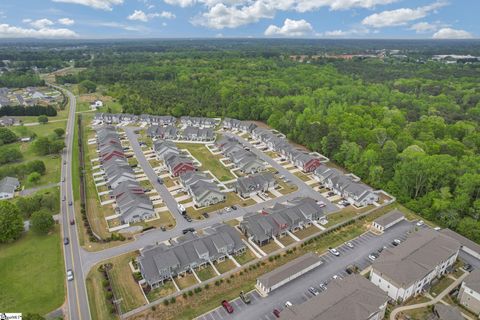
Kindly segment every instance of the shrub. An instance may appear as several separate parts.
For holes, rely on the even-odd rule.
[[[167,306],[169,305],[169,301],[168,300],[164,300],[163,303],[166,307]]]
[[[209,289],[209,284],[206,284],[204,288],[207,290]]]
[[[172,304],[176,303],[176,299],[177,298],[173,297],[170,299],[170,303]]]
[[[185,291],[182,295],[185,300],[187,298],[187,294]]]
[[[156,309],[156,306],[152,306],[151,309],[153,311],[157,310]]]
[[[192,296],[193,295],[193,291],[189,290],[191,291],[188,291],[188,296]]]

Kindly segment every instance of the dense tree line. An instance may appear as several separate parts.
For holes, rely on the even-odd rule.
[[[3,106],[0,110],[0,116],[37,116],[41,115],[52,116],[57,116],[57,109],[52,106],[45,106],[35,105],[33,106]]]
[[[0,87],[22,88],[32,86],[44,86],[45,84],[44,80],[40,79],[38,75],[32,72],[29,71],[25,72],[7,72],[0,75]]]
[[[24,163],[16,164],[4,165],[0,167],[0,179],[7,176],[13,176],[22,179],[27,176],[33,172],[37,172],[44,176],[46,170],[45,163],[41,160],[32,160]]]

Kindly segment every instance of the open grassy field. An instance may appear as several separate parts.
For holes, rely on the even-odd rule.
[[[58,226],[52,234],[44,236],[37,235],[32,232],[28,232],[20,239],[13,243],[0,245],[0,288],[0,310],[10,312],[29,312],[43,314],[50,312],[61,306],[64,300],[64,283],[65,275],[59,228]]]
[[[30,136],[34,133],[38,136],[46,136],[54,134],[54,129],[59,128],[66,129],[66,118],[61,121],[57,121],[49,122],[45,124],[41,124],[29,126],[14,126],[9,128],[16,133],[20,137],[26,137]]]
[[[231,174],[230,170],[223,166],[221,162],[219,161],[219,157],[214,155],[202,144],[177,143],[178,148],[183,149],[187,149],[196,159],[202,163],[200,170],[204,171],[208,170],[214,175],[221,181],[226,181],[236,178]]]

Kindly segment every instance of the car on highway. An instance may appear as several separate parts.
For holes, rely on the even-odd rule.
[[[72,206],[73,204],[73,202],[71,201],[69,201],[69,206]]]
[[[286,301],[285,303],[285,307],[292,307],[293,305],[290,301]]]
[[[159,178],[158,176],[157,181],[159,184],[163,184],[164,182],[162,178],[160,176]]]
[[[280,316],[280,311],[278,309],[274,309],[273,312],[274,316],[277,318],[281,317]]]
[[[229,314],[230,312],[230,314],[234,312],[234,310],[230,303],[226,300],[223,300],[221,303],[222,305]]]
[[[67,280],[69,281],[73,281],[74,277],[73,271],[70,269],[68,269],[67,272]]]
[[[319,286],[322,291],[328,290],[327,289],[327,284],[328,283],[324,282],[319,285]]]
[[[379,254],[376,252],[372,252],[374,253],[369,254],[368,258],[372,261],[376,260],[377,257],[378,259]]]
[[[240,299],[246,304],[250,304],[251,302],[251,301],[250,297],[248,293],[243,293],[245,292],[241,291],[239,297],[240,295]]]
[[[309,286],[308,291],[315,296],[316,296],[320,293],[319,292],[316,288],[312,287],[310,287]]]
[[[393,247],[394,246],[398,246],[401,242],[402,241],[398,239],[394,239],[392,242]]]
[[[193,232],[191,233],[195,232],[195,229],[193,228],[185,228],[187,229],[183,229],[182,232],[184,234],[188,234],[186,233]]]
[[[73,219],[70,220],[70,225],[74,225],[75,224],[75,220]]]
[[[330,247],[328,248],[330,249],[328,249],[330,253],[336,256],[339,256],[340,254],[340,252],[334,248]]]
[[[68,245],[69,243],[69,238],[68,237],[64,237],[64,242],[63,240],[64,245]]]
[[[349,242],[345,242],[345,245],[350,248],[354,248],[354,246],[351,242],[347,241]]]

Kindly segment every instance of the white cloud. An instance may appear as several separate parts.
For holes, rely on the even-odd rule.
[[[48,28],[46,27],[37,29],[29,28],[24,28],[8,25],[10,24],[0,24],[0,38],[75,38],[79,36],[73,31],[69,29],[61,28]]]
[[[171,12],[165,11],[160,12],[162,13],[146,13],[141,10],[135,10],[132,14],[127,17],[127,19],[132,20],[147,22],[152,19],[158,17],[164,18],[167,19],[173,19],[177,16]]]
[[[342,30],[338,29],[338,30],[327,31],[323,33],[319,33],[318,35],[320,36],[336,38],[351,36],[360,36],[365,35],[370,33],[369,29],[362,26],[360,26],[347,30]]]
[[[68,18],[62,18],[57,20],[59,24],[65,25],[70,26],[68,25],[72,25],[76,22],[72,19]]]
[[[340,30],[335,30],[331,31],[328,31],[324,32],[324,35],[328,37],[343,37],[348,35],[350,34],[346,31]]]
[[[131,31],[140,32],[140,31],[145,32],[149,31],[149,30],[141,26],[136,26],[128,25],[116,22],[94,22],[96,23],[91,23],[91,25],[96,26],[122,29],[127,31]]]
[[[244,25],[257,22],[262,19],[273,19],[278,11],[290,11],[305,12],[315,10],[325,6],[333,10],[342,10],[354,8],[372,8],[378,5],[389,4],[400,0],[163,0],[169,4],[184,7],[196,4],[202,4],[207,10],[190,20],[193,24],[208,27],[213,29],[234,28]]]
[[[442,28],[434,34],[433,33],[433,38],[436,39],[469,39],[474,37],[471,33],[464,30],[461,30],[449,28]]]
[[[418,33],[425,33],[437,31],[438,27],[436,24],[432,24],[427,22],[420,22],[415,24],[414,24],[408,29],[413,30],[415,30],[417,34]]]
[[[299,20],[292,20],[287,18],[284,22],[284,26],[280,27],[274,25],[270,25],[265,31],[264,34],[268,36],[274,36],[295,37],[299,37],[307,35],[312,33],[313,29],[310,23],[303,19]]]
[[[429,13],[448,4],[443,1],[439,1],[432,4],[426,6],[420,7],[414,9],[408,8],[402,8],[373,14],[363,19],[362,24],[376,28],[396,26],[404,25],[412,21],[420,19],[426,17]]]
[[[29,23],[30,25],[36,29],[40,29],[45,28],[54,24],[54,22],[48,19],[47,19],[43,18],[45,19],[41,19],[35,20],[33,21],[29,19],[25,19],[24,21]]]
[[[87,6],[96,9],[111,11],[114,5],[118,5],[123,4],[123,0],[51,0],[54,2],[58,2],[76,4]]]

